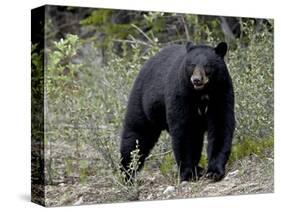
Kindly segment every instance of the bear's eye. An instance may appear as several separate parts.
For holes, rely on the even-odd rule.
[[[187,67],[192,68],[193,68],[197,65],[193,64],[189,64],[191,63],[187,64]]]
[[[188,70],[193,70],[194,69],[196,65],[194,64],[187,64],[186,67]]]
[[[210,74],[210,70],[206,69],[205,68],[205,73],[208,77]]]
[[[213,69],[210,65],[207,65],[204,67],[206,75],[210,75],[211,74]]]

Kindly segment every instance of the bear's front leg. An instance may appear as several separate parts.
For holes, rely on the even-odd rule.
[[[190,125],[180,125],[180,120],[178,123],[177,129],[172,129],[170,133],[172,137],[172,144],[175,157],[180,173],[180,180],[183,181],[198,180],[203,174],[203,169],[198,166],[200,159],[202,150],[203,142],[204,131]]]
[[[181,92],[177,92],[168,95],[166,102],[167,118],[167,122],[169,130],[169,133],[172,139],[172,145],[175,158],[179,169],[180,175],[180,180],[182,181],[197,180],[203,174],[203,169],[198,166],[200,159],[202,150],[204,133],[206,129],[205,123],[202,123],[201,119],[198,115],[197,109],[194,104],[191,103],[187,97],[176,94]]]
[[[221,180],[225,174],[225,167],[230,155],[231,151],[232,142],[235,125],[234,110],[234,103],[232,95],[228,95],[228,98],[225,98],[226,101],[212,105],[209,107],[208,122],[208,146],[207,150],[208,158],[208,162],[207,177],[217,181]]]
[[[224,177],[225,173],[225,166],[229,157],[231,149],[231,144],[230,139],[226,139],[220,138],[221,137],[217,135],[215,136],[208,136],[208,146],[207,150],[208,154],[208,160],[207,177],[213,179],[214,181],[218,181],[222,179]]]

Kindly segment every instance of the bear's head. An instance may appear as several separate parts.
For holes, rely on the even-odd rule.
[[[227,44],[224,42],[219,43],[216,47],[212,47],[203,45],[195,45],[190,42],[186,46],[187,55],[185,63],[188,80],[190,80],[192,88],[196,90],[201,90],[205,88],[210,82],[218,81],[218,78],[222,76],[224,73],[219,73],[227,69],[224,61],[224,57],[227,51]]]

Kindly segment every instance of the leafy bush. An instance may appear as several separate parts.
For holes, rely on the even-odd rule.
[[[244,36],[248,38],[249,44],[243,47],[242,42],[237,41],[237,48],[233,50],[231,49],[229,53],[228,60],[229,69],[232,76],[235,92],[236,103],[235,105],[237,125],[236,126],[236,139],[239,141],[249,138],[256,139],[263,139],[269,137],[273,137],[273,122],[274,98],[273,94],[274,90],[273,83],[273,33],[265,24],[259,32],[255,31],[254,22],[251,23],[244,23]]]

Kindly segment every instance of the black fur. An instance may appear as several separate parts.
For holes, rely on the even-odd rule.
[[[229,157],[235,125],[234,110],[234,96],[232,82],[225,63],[223,59],[227,49],[226,43],[221,43],[215,48],[202,45],[194,45],[190,43],[187,45],[173,45],[165,48],[145,63],[134,83],[130,96],[124,122],[121,145],[122,167],[127,171],[131,159],[130,152],[134,150],[136,146],[136,140],[138,140],[141,158],[140,159],[140,168],[142,167],[146,157],[157,141],[162,130],[167,130],[171,136],[173,149],[176,161],[179,168],[181,181],[194,179],[202,169],[198,165],[201,155],[202,150],[204,133],[207,132],[208,142],[207,155],[208,153],[208,162],[207,175],[215,180],[221,180],[225,174],[225,166]],[[195,66],[203,67],[205,73],[209,80],[202,90],[195,90],[190,79]]]

